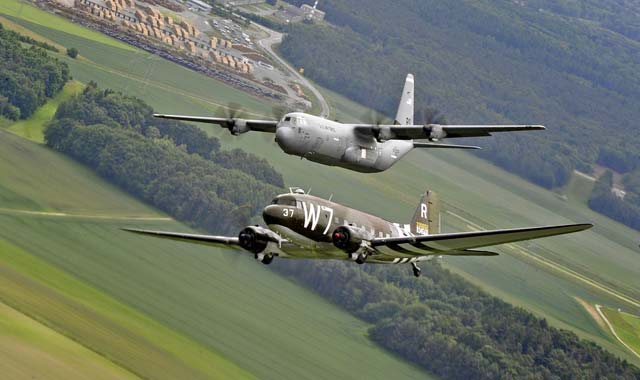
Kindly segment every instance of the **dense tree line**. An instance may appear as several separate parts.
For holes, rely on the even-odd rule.
[[[640,80],[636,74],[640,68],[640,48],[626,38],[638,40],[637,14],[638,4],[630,1],[559,1],[539,0],[518,4],[506,2],[448,2],[405,0],[399,2],[351,0],[328,0],[324,6],[329,21],[338,27],[327,27],[303,25],[283,26],[289,33],[281,47],[283,54],[318,82],[364,104],[394,115],[397,99],[392,93],[400,90],[405,72],[415,72],[417,81],[416,104],[432,104],[442,110],[453,123],[477,122],[490,123],[541,123],[550,127],[546,133],[500,135],[490,139],[478,139],[475,143],[485,148],[478,155],[541,186],[555,188],[566,185],[574,169],[591,174],[594,162],[628,176],[640,167],[640,136],[635,129],[640,113]],[[590,204],[593,209],[632,226],[637,224],[636,206],[640,188],[626,187],[628,194],[623,201],[608,193],[593,194]]]
[[[56,49],[48,45],[44,44],[27,37],[6,29],[0,23],[0,116],[13,120],[28,118],[40,106],[45,103],[47,99],[59,92],[70,78],[69,69],[67,65],[50,56],[40,47],[45,47],[51,50]],[[23,46],[22,43],[26,43],[31,46]]]
[[[417,281],[405,268],[373,265],[356,266],[338,262],[319,262],[280,261],[275,266],[282,272],[293,277],[332,301],[372,324],[368,334],[374,341],[446,380],[485,380],[516,379],[520,380],[603,379],[640,379],[640,370],[617,358],[590,342],[579,339],[574,333],[549,326],[547,322],[520,308],[513,306],[485,293],[462,278],[444,269],[437,263],[423,265],[423,277]]]
[[[152,138],[168,138],[177,146],[183,148],[187,153],[196,154],[228,169],[237,169],[253,176],[263,181],[279,187],[283,186],[282,176],[265,160],[236,149],[229,151],[220,151],[220,144],[217,138],[208,136],[204,131],[192,125],[174,121],[154,118],[152,108],[140,99],[107,89],[103,90],[98,89],[95,83],[90,83],[81,96],[75,97],[60,105],[56,113],[56,119],[73,119],[85,125],[101,124],[115,128],[120,127],[134,131],[144,136]]]
[[[96,170],[99,174],[122,187],[135,196],[152,204],[180,220],[213,232],[237,232],[238,228],[247,225],[251,219],[282,188],[268,183],[276,175],[281,178],[265,161],[243,152],[218,152],[217,140],[209,138],[195,127],[183,124],[159,122],[156,126],[148,113],[149,107],[141,101],[109,90],[100,90],[92,83],[77,97],[62,104],[53,120],[45,129],[45,140],[48,146],[71,156]],[[235,159],[246,160],[254,164],[227,163]],[[203,146],[209,148],[204,158],[199,153]],[[217,161],[226,163],[229,169]]]
[[[27,36],[21,34],[4,28],[1,22],[0,25],[0,30],[3,30],[3,33],[7,33],[7,37],[16,39],[21,42],[31,45],[35,46],[54,52],[58,53],[59,49],[52,45],[45,42],[36,40],[31,37]]]
[[[476,141],[486,149],[477,154],[542,186],[550,188],[566,184],[574,168],[590,173],[590,165],[597,161],[616,169],[623,168],[623,173],[639,167],[638,152],[640,137],[635,126],[640,117],[640,60],[640,48],[625,37],[634,33],[613,34],[606,26],[623,19],[628,28],[637,27],[637,13],[625,11],[627,1],[588,1],[584,2],[539,0],[530,2],[457,1],[413,0],[327,0],[322,6],[333,26],[309,25],[291,25],[279,50],[296,66],[305,68],[305,73],[320,84],[389,115],[394,115],[405,74],[410,71],[416,75],[416,105],[430,104],[441,110],[452,123],[541,123],[549,128],[548,132],[504,135]],[[586,19],[604,23],[596,29]],[[298,6],[303,1],[293,0]]]

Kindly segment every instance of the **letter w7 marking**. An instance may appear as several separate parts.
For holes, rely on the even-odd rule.
[[[321,211],[325,211],[329,213],[328,218],[327,224],[323,232],[326,235],[330,227],[333,216],[334,210],[331,208],[323,206],[315,205],[311,203],[302,202],[303,209],[304,215],[304,228],[308,228],[314,232],[319,222]]]
[[[304,228],[309,228],[314,231],[318,223],[320,215],[320,206],[316,206],[310,202],[307,207],[307,202],[302,202],[304,214]]]

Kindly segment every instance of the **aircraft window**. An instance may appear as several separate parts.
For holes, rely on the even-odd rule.
[[[284,118],[284,121],[288,122],[291,121],[291,117],[288,116]]]
[[[296,208],[302,208],[302,202],[300,201],[296,201]]]
[[[297,206],[297,203],[295,199],[281,198],[275,198],[274,200],[273,198],[272,204],[282,205],[287,206]]]

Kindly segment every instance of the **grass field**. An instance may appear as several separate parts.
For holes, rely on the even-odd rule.
[[[582,336],[598,342],[622,357],[638,362],[597,326],[575,300],[575,296],[596,303],[633,310],[638,309],[615,295],[581,281],[557,268],[567,268],[606,287],[636,300],[640,298],[640,253],[637,247],[640,234],[590,210],[579,202],[565,201],[555,193],[535,186],[470,155],[457,151],[443,152],[415,151],[386,173],[371,175],[359,174],[340,169],[325,167],[285,155],[272,143],[265,143],[263,136],[244,135],[238,138],[224,137],[223,143],[227,148],[242,147],[268,159],[283,173],[287,184],[313,188],[313,193],[323,196],[334,194],[334,200],[398,221],[408,221],[421,193],[426,187],[438,191],[452,214],[444,214],[446,228],[460,230],[469,229],[471,224],[497,228],[571,222],[594,222],[597,226],[591,231],[564,237],[552,238],[501,249],[503,255],[489,259],[469,258],[444,260],[445,265],[493,293],[548,318],[554,325],[572,329]],[[82,80],[96,80],[100,85],[132,93],[144,99],[160,111],[172,112],[213,113],[219,104],[227,104],[229,99],[242,104],[254,114],[270,115],[270,106],[210,79],[144,53],[127,51],[107,46],[97,41],[68,34],[60,30],[28,22],[10,14],[16,22],[65,46],[78,46],[85,60],[68,60],[75,78]],[[365,109],[334,94],[327,93],[332,107],[332,116],[344,121],[359,119],[366,113]],[[533,256],[552,261],[557,267],[540,264]],[[204,126],[210,134],[221,135],[219,128]],[[167,245],[178,251],[178,246]],[[164,243],[156,248],[167,247]]]
[[[126,371],[97,354],[50,328],[0,302],[0,351],[1,355],[0,364],[0,371],[4,378],[16,380],[43,378],[54,380],[64,380],[76,378],[80,372],[88,378],[99,380],[118,379],[126,380],[139,378],[133,374]]]
[[[33,316],[61,333],[56,340],[49,343],[70,339],[104,358],[108,358],[111,367],[116,367],[143,378],[165,379],[186,378],[248,379],[253,377],[227,360],[132,309],[45,263],[6,241],[0,241],[0,259],[3,275],[0,279],[0,295],[4,302],[27,315]],[[43,351],[48,352],[46,336],[42,336]],[[77,371],[88,377],[87,369],[79,367]],[[58,355],[60,351],[52,349],[51,354]],[[2,360],[5,365],[14,359]],[[29,367],[21,369],[32,371]],[[72,370],[76,365],[70,364]]]
[[[123,225],[178,230],[185,228],[174,221],[126,219],[115,204],[128,203],[128,217],[136,210],[148,217],[150,209],[119,192],[106,196],[113,188],[78,165],[42,146],[5,132],[0,132],[0,163],[15,170],[11,180],[2,172],[2,183],[24,183],[11,187],[13,193],[20,195],[19,201],[4,199],[0,211],[0,300],[6,304],[106,358],[117,366],[143,378],[236,378],[240,379],[369,378],[390,378],[415,379],[429,377],[424,372],[385,352],[366,338],[367,325],[256,262],[253,258],[217,250],[145,239],[119,230]],[[32,204],[74,215],[19,213],[16,208]],[[71,180],[64,196],[87,203],[82,207],[59,205],[60,191]],[[2,356],[0,367],[16,364],[14,358]],[[77,171],[78,178],[88,175],[85,183],[67,175]],[[112,218],[106,210],[114,208]],[[363,355],[355,360],[352,353]]]
[[[640,318],[639,316],[616,310],[609,308],[604,308],[603,312],[620,338],[634,350],[635,352],[640,353]]]
[[[60,103],[81,92],[85,85],[77,81],[71,81],[65,85],[62,91],[40,108],[29,118],[13,124],[7,130],[18,135],[38,143],[44,143],[43,125],[52,119]]]
[[[72,34],[80,35],[105,45],[116,47],[127,50],[133,51],[135,49],[129,45],[123,43],[97,32],[92,31],[75,24],[67,22],[62,22],[60,17],[41,10],[33,6],[29,2],[25,2],[18,0],[3,0],[0,4],[0,13],[17,17],[23,20],[32,22],[49,27],[53,29],[66,32]]]
[[[595,185],[595,181],[591,179],[580,173],[574,171],[571,178],[569,182],[563,190],[562,194],[567,197],[567,200],[571,202],[580,204],[587,205],[592,191]]]
[[[164,216],[150,207],[136,201],[114,186],[100,180],[97,175],[82,165],[41,145],[35,144],[27,144],[18,136],[0,131],[2,135],[2,147],[0,153],[0,208],[5,212],[16,209],[29,211],[62,212],[70,214],[84,214],[126,217],[131,216],[157,217]],[[41,196],[46,191],[46,197]]]

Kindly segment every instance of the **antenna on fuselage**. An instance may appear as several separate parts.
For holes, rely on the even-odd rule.
[[[334,194],[332,193],[329,198],[328,201],[331,202]]]
[[[309,195],[310,195],[310,194],[312,187],[309,187],[309,188],[306,194]]]

